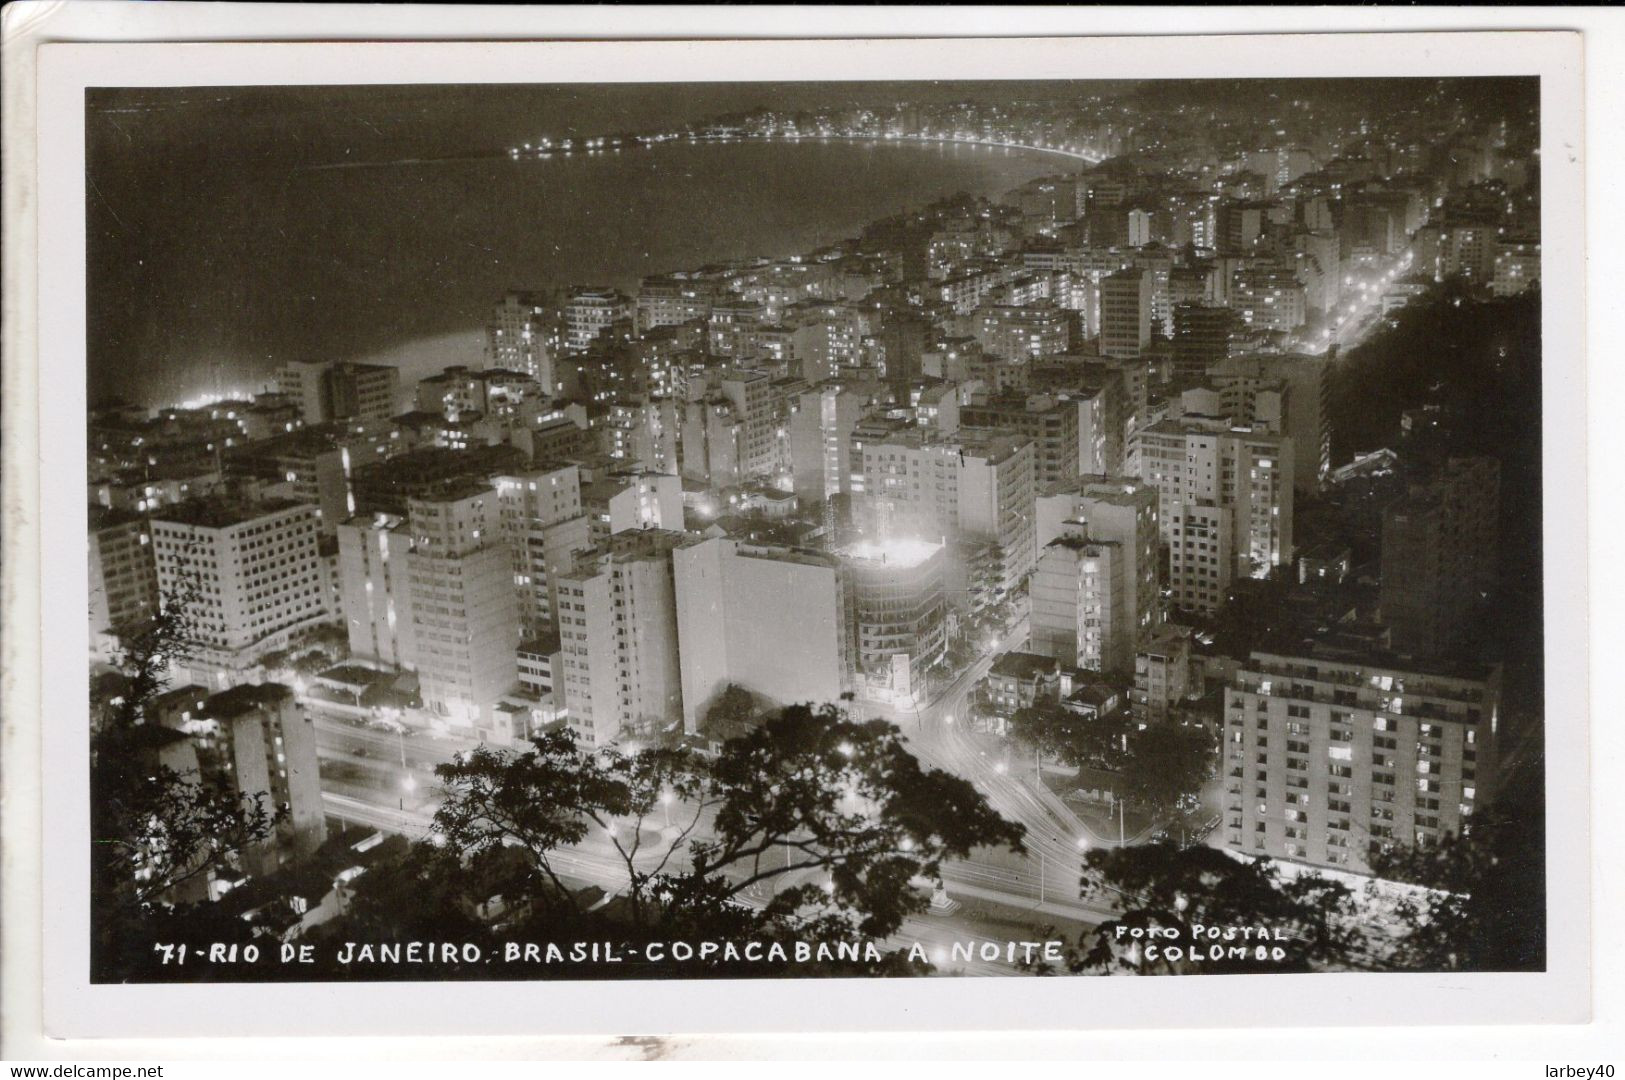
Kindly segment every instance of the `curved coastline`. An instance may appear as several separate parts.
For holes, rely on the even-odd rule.
[[[189,177],[181,198],[150,208],[145,235],[164,242],[133,244],[127,231],[100,233],[127,257],[110,260],[114,276],[98,292],[104,321],[122,303],[140,301],[151,317],[121,324],[102,337],[92,364],[113,392],[136,393],[135,378],[151,380],[139,393],[161,402],[244,388],[246,377],[267,378],[278,360],[303,354],[358,358],[460,334],[448,364],[468,358],[463,336],[506,288],[560,288],[573,281],[600,281],[630,288],[643,276],[714,262],[807,251],[859,231],[866,223],[961,189],[991,196],[1057,170],[1054,157],[1019,149],[930,140],[830,139],[665,141],[666,155],[607,150],[553,156],[554,168],[512,169],[501,150],[478,158],[464,151],[316,165],[246,176],[226,168]],[[218,269],[245,247],[263,252],[263,259],[225,291]],[[414,199],[420,211],[405,217],[388,209]],[[227,218],[241,223],[225,234],[210,224]],[[205,313],[229,309],[235,314],[224,322]],[[235,219],[246,204],[256,212]]]
[[[511,160],[522,161],[619,152],[625,149],[649,149],[669,144],[681,145],[751,143],[789,143],[796,144],[841,142],[877,145],[949,145],[1011,150],[1052,155],[1093,165],[1105,160],[1102,155],[1055,146],[990,139],[949,136],[841,134],[797,135],[744,133],[729,135],[713,134],[695,135],[637,136],[626,139],[607,137],[589,139],[583,145],[575,140],[566,140],[561,145],[532,148],[531,144],[508,148],[507,155]]]

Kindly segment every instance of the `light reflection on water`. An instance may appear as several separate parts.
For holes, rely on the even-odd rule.
[[[364,168],[255,171],[238,161],[177,175],[162,199],[136,206],[110,192],[110,212],[93,205],[90,337],[92,396],[104,388],[162,402],[231,384],[263,381],[288,358],[403,356],[414,373],[480,358],[478,336],[488,307],[508,287],[552,289],[583,281],[631,287],[644,275],[756,255],[786,256],[856,234],[868,221],[960,191],[994,196],[1026,180],[1073,167],[1050,156],[968,146],[833,142],[661,146],[630,153],[513,162],[504,156],[390,163]]]

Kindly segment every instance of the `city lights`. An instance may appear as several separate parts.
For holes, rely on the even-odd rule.
[[[1200,974],[1093,928],[1206,923],[1238,894],[1228,863],[1376,881],[1412,850],[1480,842],[1542,764],[1540,717],[1498,705],[1540,700],[1539,608],[1537,519],[1539,514],[1540,87],[1418,77],[1397,83],[1237,80],[1189,87],[891,83],[719,84],[699,94],[631,81],[610,95],[414,89],[417,113],[382,95],[424,150],[350,169],[355,109],[287,109],[272,198],[219,231],[266,258],[236,260],[196,229],[138,244],[109,226],[90,282],[97,327],[142,311],[128,334],[93,333],[87,435],[93,736],[140,717],[140,777],[185,771],[278,809],[276,827],[142,905],[262,918],[292,946],[377,932],[392,894],[402,925],[497,942],[794,940],[833,916],[873,931],[888,964],[832,960],[821,975],[901,971],[899,954],[978,977],[1031,972],[987,936],[1050,924],[1077,949],[1050,968]],[[237,100],[230,86],[144,113],[88,99],[92,173],[127,205],[172,198],[193,222],[241,201],[193,206],[191,187],[125,177],[129,161],[204,160],[248,194],[264,190],[266,161],[191,99]],[[1370,956],[1294,956],[1292,968],[1383,968],[1407,930],[1360,888],[1338,918],[1382,928]],[[178,603],[197,644],[172,664],[141,653]],[[1300,894],[1261,874],[1243,882],[1301,927]],[[599,967],[498,970],[479,977],[602,979]],[[468,146],[470,110],[492,102],[493,146]],[[369,267],[375,232],[393,243],[387,274]],[[664,978],[671,956],[607,974]],[[209,337],[253,344],[253,357],[219,356]],[[704,977],[751,976],[720,958]],[[134,897],[156,871],[120,877]]]

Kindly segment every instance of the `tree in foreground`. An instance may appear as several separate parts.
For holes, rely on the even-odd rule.
[[[1011,718],[1009,730],[1012,737],[1067,765],[1098,768],[1115,771],[1121,768],[1127,754],[1127,744],[1132,724],[1122,715],[1093,718],[1082,716],[1056,702],[1045,699],[1017,710]]]
[[[166,596],[161,611],[129,642],[122,679],[98,683],[110,697],[92,707],[101,722],[91,734],[91,848],[92,976],[97,982],[121,981],[153,975],[152,942],[186,943],[238,940],[251,930],[241,919],[221,920],[211,904],[186,901],[213,873],[234,867],[239,855],[273,835],[282,814],[267,805],[264,793],[242,793],[219,781],[206,780],[193,769],[178,770],[163,761],[163,745],[186,737],[157,725],[149,711],[168,686],[170,664],[187,656],[195,643],[190,594],[184,591]]]
[[[1063,970],[1072,973],[1159,975],[1163,974],[1305,972],[1346,963],[1358,957],[1364,940],[1354,921],[1356,895],[1344,884],[1308,872],[1287,878],[1268,860],[1235,857],[1211,847],[1158,844],[1092,851],[1084,858],[1081,897],[1112,904],[1121,913],[1085,935],[1067,957]],[[1037,974],[1057,974],[1056,969],[1039,965],[1029,968]],[[1221,937],[1209,937],[1206,928],[1219,928]],[[1237,934],[1226,940],[1222,931],[1234,929]]]
[[[1141,810],[1158,819],[1183,818],[1199,809],[1201,789],[1209,777],[1214,760],[1215,746],[1212,738],[1204,729],[1173,724],[1152,724],[1130,734],[1120,770],[1122,781],[1121,796]]]
[[[1185,817],[1199,809],[1202,788],[1211,773],[1215,749],[1212,738],[1202,729],[1162,723],[1139,727],[1124,715],[1091,718],[1078,715],[1055,702],[1041,701],[1017,711],[1010,720],[1010,735],[1045,754],[1072,766],[1096,768],[1119,774],[1119,795],[1147,815],[1160,820]]]
[[[999,817],[970,783],[940,770],[922,768],[891,723],[854,720],[836,706],[787,708],[746,735],[726,741],[715,759],[683,749],[653,748],[633,754],[583,749],[567,731],[539,735],[523,753],[480,748],[438,769],[447,794],[435,821],[434,854],[416,851],[413,889],[450,915],[499,892],[509,908],[526,912],[526,940],[572,940],[589,931],[626,940],[884,940],[928,904],[926,887],[939,877],[943,861],[995,844],[1020,849],[1022,828]],[[582,887],[583,862],[601,871],[607,859],[616,866],[609,896]],[[905,972],[913,968],[894,953],[829,970]],[[390,883],[370,872],[358,881],[358,909],[368,910],[366,894]],[[620,975],[649,974],[629,966]]]
[[[1368,863],[1379,877],[1420,887],[1402,894],[1394,908],[1399,934],[1387,962],[1398,968],[1423,971],[1544,971],[1546,940],[1544,796],[1539,769],[1530,769],[1526,782],[1510,785],[1498,800],[1472,819],[1470,832],[1450,835],[1430,847],[1391,847],[1372,852]]]

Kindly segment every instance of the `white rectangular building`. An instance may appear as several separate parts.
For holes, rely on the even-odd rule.
[[[696,734],[711,704],[731,684],[781,705],[836,703],[848,686],[850,661],[844,590],[839,563],[834,557],[783,548],[745,545],[728,538],[715,538],[673,552],[685,732]]]
[[[475,735],[488,735],[499,729],[495,705],[517,685],[517,648],[521,639],[519,600],[513,585],[513,559],[502,535],[498,496],[489,484],[467,480],[436,493],[408,500],[415,550],[411,559],[411,606],[421,694],[426,708],[447,726]]]
[[[558,623],[563,657],[563,695],[571,727],[587,745],[602,746],[623,739],[669,732],[684,723],[672,551],[690,540],[681,532],[654,529],[616,534],[593,559],[560,578]]]
[[[334,618],[318,544],[319,510],[315,505],[299,503],[242,503],[219,500],[195,500],[163,508],[152,520],[151,533],[160,595],[167,599],[186,596],[195,634],[202,646],[192,660],[202,668],[213,669],[215,689],[230,685],[229,673],[252,666],[260,654],[285,646],[294,634]]]

